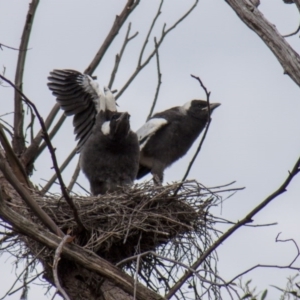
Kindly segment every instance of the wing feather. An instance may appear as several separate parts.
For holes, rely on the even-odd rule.
[[[136,135],[137,134],[140,146],[140,149],[142,149],[146,144],[150,137],[153,135],[160,129],[168,124],[168,122],[166,119],[162,118],[152,118],[144,124],[141,128],[136,131]]]
[[[74,131],[76,135],[76,140],[79,140],[77,147],[77,151],[79,152],[90,135],[97,115],[102,110],[104,111],[106,107],[105,97],[103,93],[99,88],[97,83],[89,76],[74,70],[65,69],[67,70],[55,70],[50,73],[48,85],[49,88],[52,92],[61,108],[65,113],[68,116],[74,115],[73,121]]]

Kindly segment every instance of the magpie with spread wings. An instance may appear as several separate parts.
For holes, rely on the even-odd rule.
[[[100,89],[97,82],[90,76],[74,70],[55,70],[50,73],[48,87],[56,98],[57,103],[67,116],[73,116],[74,133],[78,141],[77,148],[77,152],[80,153],[80,163],[81,169],[88,179],[90,183],[91,194],[96,195],[117,191],[122,186],[127,186],[133,184],[137,174],[139,162],[139,146],[137,136],[130,128],[130,115],[126,112],[117,112],[115,98],[108,88],[104,86],[104,94]]]

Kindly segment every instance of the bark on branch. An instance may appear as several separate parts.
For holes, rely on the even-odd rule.
[[[17,154],[21,154],[25,149],[25,140],[23,130],[23,121],[24,123],[22,98],[20,94],[15,90],[15,97],[14,120],[14,131],[13,146],[14,150]],[[34,18],[39,2],[39,0],[33,0],[29,6],[29,8],[24,27],[22,35],[19,49],[24,50],[28,48],[28,44],[31,32],[33,22]],[[19,53],[16,71],[15,78],[15,85],[18,89],[22,91],[22,86],[24,70],[25,63],[27,51],[20,51]]]
[[[236,13],[245,24],[251,29],[263,40],[266,45],[273,53],[282,66],[284,70],[284,74],[289,75],[296,84],[300,87],[300,57],[297,53],[277,30],[275,26],[268,21],[259,10],[248,0],[226,0],[226,1]]]
[[[122,272],[122,271],[105,260],[101,258],[92,252],[86,250],[74,244],[66,244],[62,249],[62,256],[71,260],[77,263],[86,269],[96,273],[106,278],[113,283],[132,296],[134,292],[134,281],[130,276]],[[52,249],[56,250],[61,242],[61,239],[55,235],[42,229],[11,209],[6,205],[0,194],[0,216],[7,222],[13,226],[15,230]],[[161,300],[165,298],[151,291],[139,283],[136,286],[136,299],[143,300]]]

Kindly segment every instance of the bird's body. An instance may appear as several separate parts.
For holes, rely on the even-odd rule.
[[[209,117],[207,102],[200,100],[193,100],[180,107],[175,107],[156,114],[145,124],[137,131],[137,133],[140,143],[140,164],[137,179],[141,178],[150,172],[152,173],[156,182],[161,183],[163,179],[163,174],[164,170],[180,158],[185,155],[206,125]],[[211,111],[221,104],[210,104],[210,111]]]
[[[55,96],[57,101],[67,116],[74,115],[73,122],[76,140],[79,140],[76,151],[81,153],[80,161],[80,165],[83,172],[89,180],[91,191],[94,195],[117,191],[120,186],[132,185],[137,173],[139,157],[139,146],[136,134],[130,130],[129,113],[117,113],[115,100],[109,89],[105,87],[105,95],[99,88],[97,83],[89,76],[73,70],[54,70],[50,74],[48,86]]]
[[[117,191],[119,187],[132,185],[135,179],[138,170],[139,156],[139,150],[137,136],[130,130],[129,123],[128,114],[105,111],[106,117],[102,119],[99,114],[95,125],[89,138],[81,151],[80,165],[83,172],[87,177],[90,183],[91,191],[93,195],[102,194],[108,192]],[[118,122],[119,126],[114,132],[111,122]],[[118,119],[112,119],[117,115]]]

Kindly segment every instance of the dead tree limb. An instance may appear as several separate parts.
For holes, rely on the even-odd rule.
[[[101,258],[92,252],[86,250],[74,244],[66,244],[62,249],[62,255],[67,258],[77,263],[84,268],[103,276],[129,294],[133,296],[134,286],[134,280],[128,275],[122,272],[122,271],[105,260]],[[55,235],[40,228],[39,228],[34,224],[8,207],[0,196],[0,215],[5,221],[14,226],[15,230],[52,249],[57,249],[61,241],[61,239]],[[137,285],[136,294],[138,300],[161,300],[165,298],[157,294],[138,283]]]
[[[45,148],[40,149],[39,146],[43,139],[42,130],[40,130],[33,140],[29,147],[26,150],[22,156],[22,160],[24,163],[26,167],[32,163],[40,154]],[[47,130],[48,131],[54,119],[59,111],[60,108],[59,104],[56,103],[50,112],[45,121],[45,126]],[[49,135],[51,140],[52,138],[51,132]]]
[[[221,236],[205,251],[203,253],[191,267],[192,269],[197,270],[198,268],[212,252],[216,250],[223,242],[237,230],[241,227],[247,224],[252,222],[252,218],[273,200],[286,191],[286,189],[295,176],[300,172],[300,157],[299,157],[286,179],[278,189],[270,195],[251,211],[241,220],[239,221]],[[166,297],[169,300],[181,287],[187,279],[194,274],[188,270],[177,282],[170,290]]]
[[[54,222],[36,202],[31,196],[28,191],[29,190],[26,190],[15,176],[8,165],[5,160],[5,158],[0,152],[0,169],[7,180],[14,188],[20,196],[32,210],[42,223],[54,233],[62,237],[64,235],[63,233]]]
[[[273,53],[279,62],[282,66],[284,70],[284,74],[289,75],[294,82],[300,87],[300,56],[290,45],[284,38],[277,30],[275,26],[269,22],[259,10],[250,1],[244,0],[226,0],[226,1],[236,13],[245,24],[252,30],[263,40],[266,45]]]
[[[67,190],[62,178],[58,165],[55,153],[55,150],[52,144],[43,120],[38,111],[35,105],[9,80],[3,76],[1,74],[0,77],[2,79],[13,87],[16,91],[20,93],[21,97],[21,98],[24,102],[32,107],[40,123],[40,125],[43,131],[43,136],[48,147],[52,160],[55,171],[61,188],[62,194],[72,210],[74,215],[74,219],[75,219],[78,225],[80,230],[81,230],[85,229],[79,217],[77,209],[74,203]]]
[[[23,110],[22,98],[20,94],[15,90],[14,127],[13,148],[17,155],[21,154],[25,149],[25,140],[23,130],[23,125],[24,121]],[[28,45],[35,14],[40,0],[33,0],[30,4],[25,23],[21,39],[19,50],[27,49]],[[20,51],[19,53],[16,71],[15,76],[15,85],[18,89],[22,91],[22,86],[24,70],[25,63],[27,51]]]

